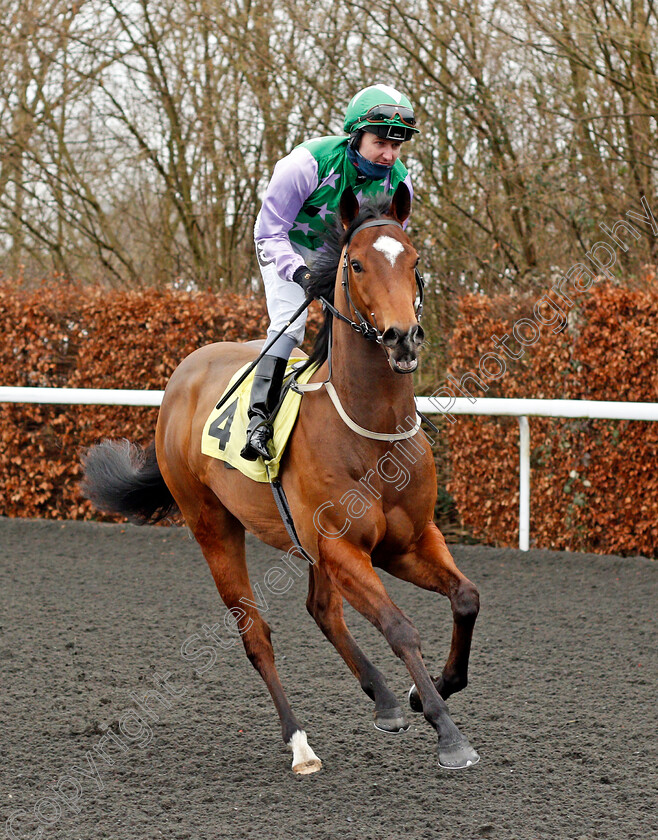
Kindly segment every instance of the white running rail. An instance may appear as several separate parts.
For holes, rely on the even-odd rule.
[[[0,403],[76,404],[97,405],[101,404],[110,405],[149,406],[158,407],[161,403],[164,391],[109,389],[91,389],[35,387],[10,387],[2,386],[0,390]]]
[[[572,418],[658,421],[658,403],[623,402],[579,400],[516,399],[496,398],[441,398],[443,402],[431,397],[417,397],[417,411],[428,414],[442,414],[446,416],[459,414],[518,417],[520,432],[519,532],[519,549],[526,552],[529,548],[530,520],[530,434],[528,416]]]
[[[440,398],[449,403],[445,406],[438,398],[422,396],[416,398],[417,410],[425,414],[459,415],[518,416],[520,431],[520,457],[519,548],[524,551],[529,550],[530,518],[530,437],[528,417],[533,416],[564,418],[658,421],[658,403],[623,402],[580,400],[510,399],[500,398]],[[100,404],[158,407],[165,391],[148,391],[113,389],[78,389],[22,387],[0,387],[0,403],[83,404],[91,405]]]

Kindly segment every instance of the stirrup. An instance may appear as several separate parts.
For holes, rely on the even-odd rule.
[[[241,457],[249,461],[256,461],[259,457],[266,461],[272,460],[273,456],[269,449],[268,444],[272,440],[273,431],[272,427],[268,422],[261,421],[248,436],[247,441],[240,453]]]

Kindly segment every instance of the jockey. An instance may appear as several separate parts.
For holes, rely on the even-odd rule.
[[[314,253],[322,247],[324,227],[336,216],[341,192],[350,186],[359,198],[394,193],[400,182],[405,182],[413,196],[409,175],[399,156],[402,142],[409,140],[418,132],[412,106],[407,97],[388,85],[377,84],[359,91],[348,104],[343,127],[348,136],[326,136],[304,142],[276,164],[256,221],[254,234],[257,256],[264,284],[269,318],[268,338],[278,333],[305,299],[305,291],[310,281]],[[250,401],[247,440],[240,456],[248,460],[272,459],[267,446],[273,434],[269,419],[278,403],[288,358],[294,347],[302,343],[307,315],[305,311],[271,347],[256,368]]]

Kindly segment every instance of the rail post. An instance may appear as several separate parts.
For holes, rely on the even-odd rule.
[[[519,500],[519,549],[523,551],[529,551],[530,509],[530,434],[528,417],[523,415],[518,417],[520,433],[519,446],[520,463]]]

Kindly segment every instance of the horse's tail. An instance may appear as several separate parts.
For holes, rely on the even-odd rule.
[[[99,510],[124,516],[141,524],[158,522],[177,510],[177,505],[164,480],[157,462],[154,441],[145,449],[124,439],[115,441],[105,440],[89,449],[82,458],[84,476],[81,486],[82,493]]]

